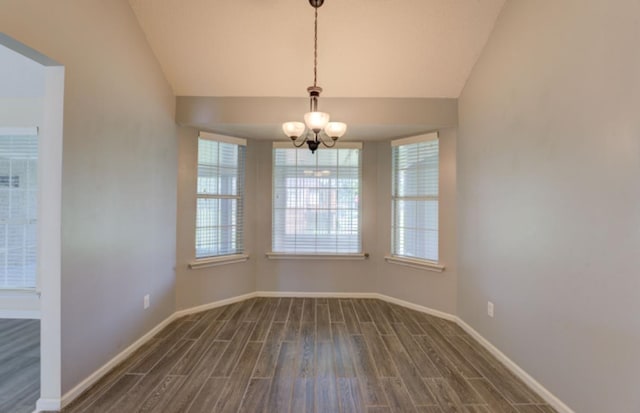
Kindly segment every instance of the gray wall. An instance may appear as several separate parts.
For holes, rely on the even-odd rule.
[[[640,4],[637,0],[603,1],[530,1],[508,1],[481,57],[473,71],[459,101],[458,171],[459,201],[459,312],[461,317],[578,413],[640,412],[640,378],[640,280],[637,261],[640,248],[640,72]],[[486,317],[487,300],[495,302],[495,319]]]
[[[174,97],[126,0],[101,0],[44,2],[35,0],[4,0],[0,7],[0,28],[9,35],[65,65],[66,71],[64,120],[62,313],[62,391],[66,392],[174,311],[175,291],[174,283],[176,200],[176,129],[174,123]],[[143,312],[142,299],[145,293],[151,293],[152,307]]]
[[[264,255],[271,250],[272,160],[272,138],[281,136],[280,122],[284,119],[295,119],[308,102],[302,98],[266,98],[177,97],[177,122],[184,125],[236,136],[258,136],[262,138],[248,141],[247,177],[255,181],[247,183],[247,206],[255,209],[246,213],[247,240],[254,240],[248,247],[251,258],[249,262],[189,271],[186,264],[194,257],[193,247],[195,214],[195,129],[190,129],[189,137],[181,136],[179,217],[178,222],[178,308],[202,304],[251,291],[308,292],[379,292],[442,311],[456,314],[456,247],[455,164],[457,107],[455,99],[343,98],[323,99],[323,107],[347,121],[350,128],[345,140],[359,141],[359,137],[367,137],[363,147],[362,220],[363,249],[372,255],[368,260],[270,260]],[[443,274],[386,263],[383,258],[390,251],[391,199],[391,154],[389,138],[393,136],[401,137],[441,130],[441,257],[447,269]],[[254,274],[253,287],[247,274]]]
[[[441,259],[446,267],[446,272],[438,273],[386,263],[382,258],[390,252],[391,198],[391,151],[389,141],[364,143],[362,170],[362,224],[363,250],[372,256],[365,260],[315,260],[269,259],[264,254],[271,251],[272,183],[272,141],[248,140],[247,153],[246,210],[245,216],[246,248],[250,261],[194,270],[188,269],[188,263],[194,259],[196,167],[197,159],[197,129],[180,127],[177,277],[177,308],[183,309],[255,291],[296,292],[363,293],[378,292],[442,311],[455,314],[457,289],[455,227],[455,162],[456,132],[454,128],[443,129],[441,133],[441,206],[440,224],[441,228]]]

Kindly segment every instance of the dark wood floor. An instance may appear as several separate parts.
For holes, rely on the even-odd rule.
[[[40,394],[40,324],[39,320],[0,319],[0,413],[32,413]]]
[[[65,413],[136,412],[190,413],[209,412],[343,412],[500,413],[549,413],[555,411],[454,323],[377,300],[346,299],[256,298],[183,318],[174,322],[64,410]]]

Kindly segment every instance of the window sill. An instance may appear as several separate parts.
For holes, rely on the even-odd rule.
[[[444,265],[442,265],[436,262],[418,259],[414,259],[410,258],[395,256],[385,256],[385,261],[389,263],[401,265],[419,269],[424,269],[429,271],[438,272],[443,272],[445,269]]]
[[[198,269],[229,264],[245,262],[249,259],[249,255],[245,254],[233,254],[235,255],[222,256],[206,258],[198,259],[188,264],[189,269]]]
[[[364,260],[369,258],[369,253],[349,254],[303,254],[289,253],[267,252],[266,255],[268,259],[273,260]]]
[[[40,296],[40,291],[35,288],[0,288],[0,296],[5,297],[16,297],[33,296],[35,295]]]

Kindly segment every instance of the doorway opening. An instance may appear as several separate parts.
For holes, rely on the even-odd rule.
[[[25,412],[60,409],[61,392],[60,309],[61,254],[61,192],[64,67],[54,61],[12,38],[0,33],[0,333],[0,411]]]

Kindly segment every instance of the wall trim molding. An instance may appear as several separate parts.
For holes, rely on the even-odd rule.
[[[287,291],[257,291],[255,296],[262,297],[272,297],[289,298],[293,297],[300,298],[378,298],[379,294],[375,293],[355,292],[309,292]]]
[[[560,413],[575,413],[574,411],[523,369],[478,332],[472,327],[459,317],[456,317],[457,324],[477,341],[504,365],[513,373],[522,380],[535,392]]]
[[[423,306],[407,301],[379,293],[373,292],[309,292],[287,291],[257,291],[254,296],[263,297],[292,297],[315,298],[363,298],[378,299],[441,318],[455,322],[459,319],[455,315]]]
[[[59,399],[49,399],[39,398],[36,404],[36,408],[34,412],[35,413],[42,411],[59,411],[62,407]]]
[[[257,297],[275,297],[332,298],[369,298],[378,299],[451,321],[455,322],[475,339],[511,371],[528,385],[546,401],[560,413],[576,413],[485,338],[458,316],[383,294],[374,292],[311,292],[289,291],[256,291],[177,311],[176,311],[98,369],[75,387],[63,395],[62,400],[50,399],[42,399],[38,400],[36,412],[48,410],[56,411],[67,405],[95,383],[116,366],[144,344],[170,323],[181,317]]]
[[[178,317],[173,313],[158,324],[137,340],[119,353],[70,390],[63,395],[61,401],[58,401],[58,408],[50,409],[41,409],[38,404],[38,411],[43,410],[58,410],[65,407],[79,396],[119,364],[152,338],[159,332]]]
[[[405,257],[386,255],[383,259],[388,263],[405,266],[418,269],[441,273],[445,271],[445,266],[439,263],[426,260],[418,259],[414,259]]]
[[[369,253],[361,253],[339,254],[340,253],[332,254],[300,254],[290,253],[268,252],[264,255],[270,260],[339,260],[365,260],[369,258]]]
[[[455,322],[459,319],[455,315],[438,310],[416,304],[403,300],[394,297],[381,294],[377,294],[377,298],[388,302],[394,304],[417,311],[438,317],[444,319]]]
[[[258,295],[254,292],[249,293],[220,300],[216,301],[210,303],[189,308],[177,311],[173,315],[174,319],[201,312],[227,305],[253,298]]]
[[[250,258],[248,254],[234,254],[224,256],[212,257],[197,259],[193,261],[188,264],[188,268],[193,270],[223,265],[246,262]]]

